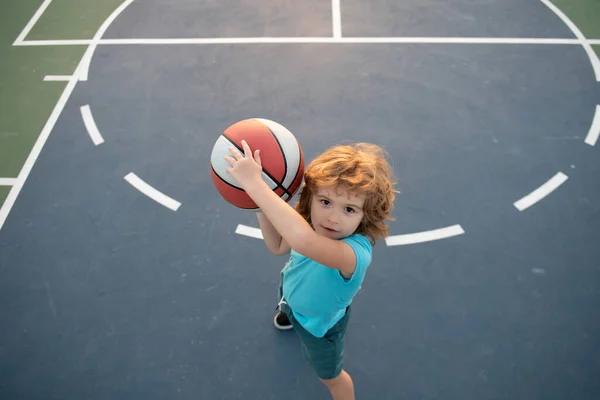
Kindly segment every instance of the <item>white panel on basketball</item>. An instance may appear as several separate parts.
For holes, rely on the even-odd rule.
[[[225,170],[231,166],[224,158],[224,155],[231,155],[229,148],[234,144],[222,135],[216,141],[211,154],[211,164],[217,175],[223,180],[229,184],[241,190],[243,190],[236,182]],[[278,185],[267,175],[263,171],[262,176],[263,179],[273,191]]]
[[[286,175],[281,185],[287,190],[293,182],[300,165],[300,152],[298,143],[295,137],[287,128],[276,122],[266,119],[255,118],[259,121],[266,125],[272,132],[280,143],[283,150],[283,155],[287,162],[287,168]]]

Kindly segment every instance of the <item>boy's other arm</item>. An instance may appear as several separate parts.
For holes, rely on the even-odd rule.
[[[270,252],[276,255],[281,255],[290,254],[291,248],[279,233],[269,220],[265,214],[261,212],[257,212],[257,217],[259,224],[265,243],[267,247]]]

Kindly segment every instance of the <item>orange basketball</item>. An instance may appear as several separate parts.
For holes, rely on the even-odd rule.
[[[254,202],[226,171],[231,165],[224,159],[224,155],[231,155],[229,147],[233,145],[243,153],[242,140],[246,141],[253,153],[259,148],[263,172],[261,177],[277,195],[287,202],[292,198],[299,188],[302,182],[304,171],[304,160],[302,148],[294,135],[286,128],[278,123],[266,119],[254,118],[237,122],[225,130],[215,142],[211,156],[211,173],[213,182],[220,195],[231,204],[239,208],[253,210],[258,208]]]

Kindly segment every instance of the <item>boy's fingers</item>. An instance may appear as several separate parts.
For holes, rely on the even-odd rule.
[[[233,157],[226,155],[225,154],[224,158],[233,168],[235,161],[235,159]]]
[[[260,150],[256,150],[255,153],[254,157],[256,162],[257,162],[258,165],[262,167],[261,161],[260,154],[259,155]]]
[[[234,146],[230,146],[229,149],[231,153],[235,158],[235,159],[239,160],[239,159],[243,158],[243,156],[241,152],[235,147]]]
[[[245,140],[242,140],[242,144],[244,151],[245,156],[248,156],[252,157],[252,152],[249,146]]]

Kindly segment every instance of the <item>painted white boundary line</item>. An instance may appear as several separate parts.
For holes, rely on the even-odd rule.
[[[579,45],[586,44],[590,41],[567,38],[502,38],[458,37],[343,37],[339,38],[329,37],[241,37],[239,38],[143,38],[121,39],[77,40],[37,40],[27,41],[17,44],[17,46],[46,46],[95,45],[192,45],[215,44],[492,44],[509,45],[513,44],[534,45]]]
[[[12,186],[16,184],[17,180],[17,178],[0,178],[0,186]]]
[[[175,211],[180,207],[181,203],[159,191],[141,179],[133,173],[130,173],[123,178],[138,190],[155,201],[168,208]]]
[[[544,198],[550,194],[568,179],[568,176],[562,173],[563,172],[559,172],[546,182],[529,194],[525,196],[521,199],[515,202],[514,205],[520,212],[530,207]]]
[[[582,41],[582,45],[588,56],[592,65],[595,75],[597,81],[600,82],[600,60],[595,52],[583,34],[575,24],[570,20],[568,16],[561,11],[561,10],[548,0],[539,0],[554,12],[570,29],[576,37]]]
[[[81,40],[29,40],[18,43],[13,44],[13,46],[61,46],[74,45],[72,46],[79,45],[88,45],[92,43],[92,39],[85,39]]]
[[[390,246],[406,245],[438,240],[464,234],[465,232],[461,226],[457,224],[449,227],[409,234],[396,235],[385,238],[386,244]]]
[[[88,77],[88,73],[92,57],[101,38],[104,34],[108,28],[123,10],[129,6],[134,0],[125,0],[119,7],[114,10],[111,14],[104,22],[95,34],[82,59],[82,62],[79,67],[80,68],[79,75],[81,81],[87,81]]]
[[[21,32],[13,44],[13,46],[21,44],[29,33],[33,27],[37,22],[46,9],[50,4],[52,0],[45,0],[41,5]]]
[[[338,39],[342,37],[341,13],[340,0],[332,0],[332,20],[333,34],[333,38]]]
[[[89,105],[84,106],[80,107],[82,118],[87,131],[94,144],[97,146],[105,141],[99,131],[95,122]]]
[[[262,233],[262,231],[258,228],[256,228],[239,224],[238,225],[235,232],[237,234],[238,234],[258,239],[264,239]]]
[[[585,143],[594,146],[596,143],[600,134],[600,105],[597,104],[594,118],[592,124],[588,133],[585,140]]]
[[[44,77],[44,81],[68,81],[73,77],[70,75],[48,75]]]

